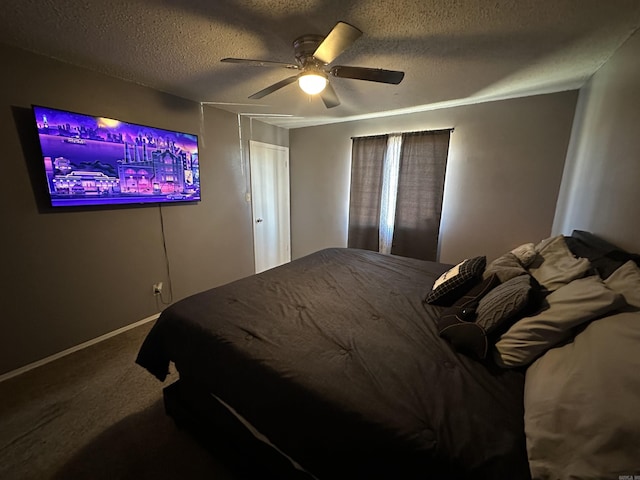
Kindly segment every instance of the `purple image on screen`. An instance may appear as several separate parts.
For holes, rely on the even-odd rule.
[[[44,167],[52,206],[77,206],[172,202],[191,202],[200,200],[200,182],[198,152],[198,139],[195,135],[123,122],[108,118],[92,116],[34,105],[33,109],[41,148]]]

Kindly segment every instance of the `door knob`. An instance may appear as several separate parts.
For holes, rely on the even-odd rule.
[[[257,220],[256,218],[256,223],[260,223],[264,221],[263,220],[262,218],[258,218]]]

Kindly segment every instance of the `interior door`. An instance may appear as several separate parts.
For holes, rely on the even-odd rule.
[[[250,141],[250,165],[255,267],[256,274],[290,261],[291,257],[290,248],[290,207],[289,184],[289,148],[254,141]]]

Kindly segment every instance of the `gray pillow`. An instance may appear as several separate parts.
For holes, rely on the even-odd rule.
[[[515,255],[520,262],[524,267],[528,267],[534,260],[537,255],[534,243],[525,243],[514,249],[509,252]]]
[[[501,282],[503,283],[513,278],[528,273],[522,265],[514,253],[509,252],[492,261],[486,268],[483,274],[484,279],[489,278],[491,275],[496,274]]]
[[[533,262],[528,268],[530,273],[538,282],[542,287],[552,292],[578,278],[583,277],[590,268],[590,263],[586,258],[575,258],[567,246],[563,236],[559,235],[545,240],[536,246],[537,255]]]
[[[640,374],[640,357],[637,353],[640,342],[640,312],[625,312],[615,314],[592,322],[568,344],[548,351],[527,369],[524,394],[524,423],[527,442],[527,451],[532,477],[538,479],[562,479],[577,478],[585,480],[618,479],[640,473]]]
[[[477,316],[475,322],[484,328],[488,334],[500,326],[506,327],[505,323],[515,318],[517,314],[523,310],[527,305],[529,301],[529,294],[532,288],[530,278],[530,276],[525,274],[513,278],[494,288],[481,299],[476,310]]]
[[[503,334],[495,345],[494,357],[498,364],[505,367],[515,367],[526,366],[549,349],[570,338],[573,328],[625,305],[624,297],[608,288],[598,276],[591,276],[573,281],[551,293],[546,298],[549,308],[535,315],[520,319]]]
[[[604,282],[610,289],[624,296],[626,302],[633,307],[640,308],[640,269],[635,262],[629,260],[610,275]]]

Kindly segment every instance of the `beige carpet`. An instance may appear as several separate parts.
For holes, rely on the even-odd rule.
[[[206,451],[185,432],[177,429],[172,420],[163,413],[162,388],[177,379],[174,373],[163,385],[134,362],[139,346],[153,323],[149,323],[38,368],[0,384],[0,480],[49,479],[182,479],[237,480],[221,461]]]

